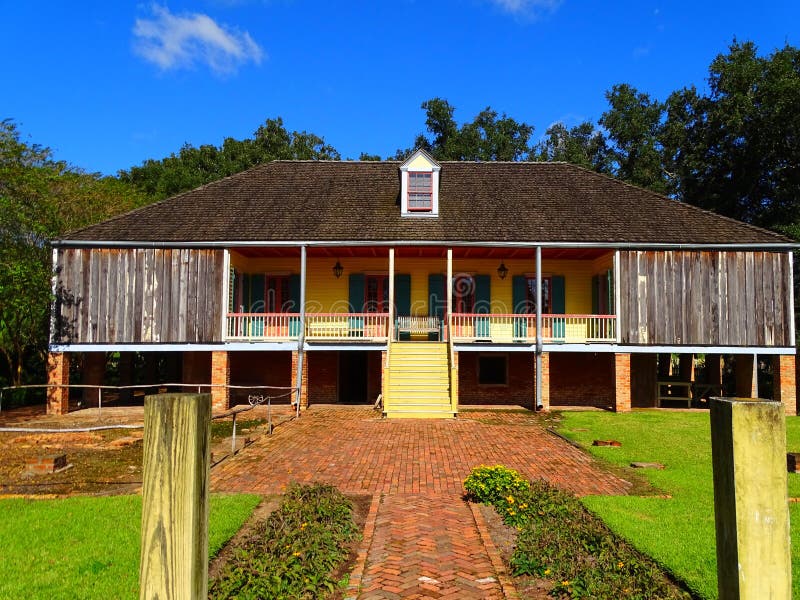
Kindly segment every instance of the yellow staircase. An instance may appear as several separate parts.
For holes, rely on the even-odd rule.
[[[437,342],[393,342],[389,354],[388,382],[384,400],[384,415],[391,418],[453,418],[456,414],[451,404],[450,391],[450,369],[447,343]]]

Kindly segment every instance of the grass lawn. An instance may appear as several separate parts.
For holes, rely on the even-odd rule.
[[[713,489],[709,412],[682,412],[638,411],[626,414],[594,412],[565,412],[559,432],[578,442],[594,455],[617,465],[627,466],[634,461],[659,462],[667,467],[663,470],[638,470],[656,487],[671,495],[671,499],[652,497],[594,496],[582,499],[586,506],[601,517],[615,531],[668,568],[704,598],[717,598]],[[792,503],[790,507],[792,544],[793,596],[800,598],[800,504]],[[800,452],[800,417],[787,418],[787,450]],[[800,474],[789,474],[789,497],[800,497]],[[617,439],[623,444],[620,448],[590,446],[594,439]]]
[[[87,598],[139,598],[138,584],[141,516],[141,497],[137,495],[102,497],[77,497],[65,499],[46,500],[0,499],[0,513],[3,517],[0,533],[0,598]],[[261,499],[252,495],[211,495],[209,533],[210,556],[216,554],[224,543],[238,530]]]

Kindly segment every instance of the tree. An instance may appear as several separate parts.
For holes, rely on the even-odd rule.
[[[51,287],[51,256],[48,241],[69,230],[85,226],[152,201],[117,179],[83,172],[54,159],[50,149],[23,141],[15,124],[8,119],[0,122],[0,355],[4,356],[7,378],[16,386],[27,380],[41,382],[45,373],[27,368],[28,361],[43,366],[46,352],[50,318],[50,306],[53,299]]]
[[[424,149],[438,160],[469,161],[513,161],[529,159],[533,150],[530,141],[534,127],[523,122],[518,122],[504,114],[500,115],[489,107],[480,112],[473,120],[459,127],[454,118],[455,108],[447,101],[440,98],[434,98],[422,103],[421,108],[426,111],[426,127],[428,134],[420,134],[415,138],[414,147]],[[398,150],[394,158],[401,160],[410,155],[413,149]]]
[[[692,87],[673,92],[667,102],[667,117],[663,136],[666,168],[675,175],[675,193],[684,201],[739,219],[765,227],[774,228],[800,222],[800,112],[800,50],[788,45],[766,57],[759,56],[753,42],[738,43],[734,41],[727,54],[719,54],[710,66],[708,83],[710,90],[709,95],[701,95]]]
[[[604,173],[609,172],[609,151],[606,138],[602,132],[594,127],[591,122],[586,121],[570,128],[561,122],[555,123],[548,128],[544,139],[537,144],[535,151],[536,159],[542,161],[555,161],[566,162]]]
[[[628,182],[662,193],[668,192],[668,184],[663,167],[661,143],[659,139],[664,105],[628,84],[618,84],[605,94],[610,106],[600,119],[599,124],[606,129],[611,144],[609,156],[614,175]]]
[[[147,194],[161,199],[243,171],[261,163],[273,160],[331,160],[340,158],[339,153],[319,136],[303,131],[287,131],[281,118],[267,120],[255,131],[253,137],[242,140],[227,137],[220,147],[205,145],[197,147],[185,143],[178,153],[159,160],[149,159],[127,171],[120,171],[119,176],[121,180],[132,184]]]

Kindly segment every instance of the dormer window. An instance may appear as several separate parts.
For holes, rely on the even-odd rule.
[[[439,205],[439,175],[441,167],[428,153],[421,149],[416,151],[400,166],[401,178],[401,215],[409,217],[438,217]]]
[[[433,190],[432,183],[432,172],[408,172],[408,211],[425,211],[430,212],[432,209]]]

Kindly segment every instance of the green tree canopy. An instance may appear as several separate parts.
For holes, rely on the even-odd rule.
[[[529,159],[533,150],[530,141],[534,127],[525,123],[516,121],[505,114],[500,115],[489,107],[480,112],[473,120],[459,127],[454,118],[455,109],[446,99],[434,98],[422,103],[421,107],[426,113],[426,123],[427,134],[419,134],[415,139],[414,148],[398,151],[394,158],[401,159],[406,158],[414,149],[423,148],[438,160],[491,161],[512,161]]]
[[[281,118],[267,120],[255,131],[253,137],[240,140],[226,137],[221,146],[203,145],[196,147],[186,143],[177,153],[162,159],[148,159],[141,165],[119,173],[120,180],[133,184],[148,195],[161,199],[240,172],[261,163],[279,159],[318,160],[333,160],[341,158],[339,153],[319,136],[305,131],[287,131]]]

